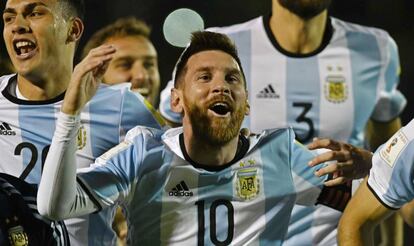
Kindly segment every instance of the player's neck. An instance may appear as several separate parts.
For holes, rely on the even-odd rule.
[[[318,49],[322,43],[326,25],[327,17],[327,10],[312,18],[307,20],[301,18],[276,3],[273,5],[272,16],[270,20],[270,28],[277,41],[282,48],[287,51],[294,54],[306,54],[311,53]]]
[[[17,85],[20,92],[23,96],[29,100],[42,101],[52,99],[58,96],[63,93],[66,89],[70,81],[71,75],[71,68],[66,68],[62,69],[59,69],[59,73],[57,68],[55,72],[51,72],[46,76],[26,75],[18,74],[17,79]]]
[[[237,136],[226,144],[218,145],[214,145],[202,139],[197,138],[193,135],[191,131],[186,131],[184,127],[184,143],[186,151],[189,156],[191,160],[199,164],[207,166],[220,166],[225,165],[231,162],[235,157],[237,151],[239,140],[238,136]]]

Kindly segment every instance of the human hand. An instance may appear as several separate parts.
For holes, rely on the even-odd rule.
[[[333,186],[345,183],[350,180],[362,178],[367,176],[372,165],[372,153],[368,151],[343,142],[339,142],[329,139],[324,139],[314,138],[312,143],[307,146],[310,150],[314,150],[323,148],[332,150],[321,154],[312,159],[308,164],[310,167],[329,161],[334,161],[334,163],[328,165],[318,170],[315,174],[319,177],[328,174],[333,174],[333,178],[325,183],[326,186]]]
[[[70,115],[78,115],[85,105],[95,94],[100,84],[100,81],[108,66],[116,50],[112,45],[102,45],[90,51],[88,55],[77,65],[75,67],[69,84],[67,89],[61,111]]]

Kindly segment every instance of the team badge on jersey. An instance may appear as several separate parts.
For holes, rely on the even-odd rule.
[[[327,76],[324,90],[325,92],[325,96],[328,101],[334,103],[340,103],[345,102],[348,96],[348,90],[347,86],[345,82],[345,77],[344,77],[340,75],[331,75]]]
[[[24,230],[22,226],[17,226],[9,229],[8,234],[9,232],[9,238],[11,245],[22,246],[28,246],[29,244],[28,237]]]
[[[380,157],[391,167],[393,167],[397,158],[398,158],[401,152],[404,148],[408,142],[408,140],[401,130],[399,132],[395,134],[392,138],[387,141],[380,151]]]
[[[81,125],[78,131],[77,140],[77,149],[80,150],[84,148],[86,144],[87,135],[86,130],[83,125]]]
[[[258,171],[256,167],[251,167],[255,164],[255,160],[249,160],[248,163],[251,166],[245,167],[244,161],[239,164],[243,168],[237,171],[237,179],[236,183],[237,195],[241,198],[246,200],[250,200],[253,199],[259,194],[260,188],[259,180],[257,176]]]

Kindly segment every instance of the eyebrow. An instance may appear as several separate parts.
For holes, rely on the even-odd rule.
[[[27,10],[31,10],[38,6],[42,6],[47,7],[47,5],[41,2],[33,2],[35,3],[26,4],[28,5],[24,6],[24,10],[27,11]],[[11,13],[15,14],[16,12],[16,10],[12,8],[5,8],[3,12],[3,14],[7,13]]]
[[[234,74],[240,74],[240,75],[242,74],[240,70],[235,68],[225,68],[225,72],[227,73]],[[205,67],[201,67],[195,70],[195,72],[209,71],[214,70],[214,67],[210,66],[203,66]]]

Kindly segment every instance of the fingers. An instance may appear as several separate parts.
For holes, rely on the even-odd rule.
[[[346,150],[342,150],[344,151],[329,151],[322,154],[318,155],[309,162],[308,165],[312,167],[319,164],[330,161],[338,161],[343,162],[351,159],[351,155],[350,151]]]
[[[324,181],[324,185],[329,187],[334,186],[336,186],[344,183],[348,181],[349,179],[346,178],[342,176],[325,182]]]
[[[334,179],[335,177],[335,175],[339,175],[348,177],[348,174],[352,174],[353,168],[353,164],[352,160],[348,160],[350,161],[343,162],[333,163],[326,166],[322,168],[315,172],[315,175],[319,177],[323,176],[327,174],[334,174]]]
[[[75,67],[74,74],[80,77],[84,76],[87,73],[93,71],[94,76],[97,77],[102,76],[105,72],[108,66],[110,61],[112,60],[113,56],[116,51],[115,47],[111,45],[103,45],[91,50],[87,56]]]
[[[341,143],[335,141],[331,139],[322,138],[324,139],[322,139],[316,138],[315,137],[311,143],[307,145],[308,149],[312,150],[321,148],[325,148],[333,150],[340,150],[341,148]]]

